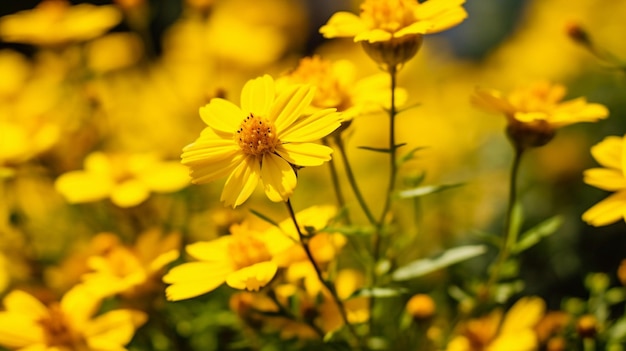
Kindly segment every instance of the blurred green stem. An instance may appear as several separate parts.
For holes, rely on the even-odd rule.
[[[509,191],[509,196],[507,208],[505,216],[503,237],[499,254],[490,275],[485,291],[487,299],[491,298],[492,294],[491,290],[498,281],[502,268],[509,256],[511,250],[517,241],[518,232],[517,228],[512,228],[512,219],[517,199],[517,180],[521,161],[524,149],[520,147],[515,147],[515,154],[510,174]]]
[[[302,246],[308,259],[311,263],[319,280],[329,292],[338,307],[341,317],[349,332],[355,340],[358,349],[361,349],[361,341],[353,325],[349,322],[345,306],[339,297],[332,283],[328,282],[323,276],[321,270],[314,259],[308,244],[308,238],[304,236],[301,230],[289,198],[286,203],[290,216],[298,234],[299,239]]]

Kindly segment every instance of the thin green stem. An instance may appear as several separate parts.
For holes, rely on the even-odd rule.
[[[347,156],[343,142],[340,135],[335,135],[333,139],[341,155],[342,160],[343,164],[349,183],[358,202],[371,225],[376,225],[377,221],[368,206],[356,181],[351,165]]]
[[[372,238],[372,249],[374,266],[371,270],[371,286],[374,287],[377,283],[376,265],[377,265],[380,257],[382,233],[387,215],[391,207],[391,199],[395,188],[397,173],[397,163],[396,158],[397,150],[395,134],[395,119],[396,115],[395,96],[395,92],[397,76],[397,66],[390,66],[388,71],[390,75],[391,84],[391,97],[389,113],[389,148],[390,172],[385,201],[379,219],[374,222],[376,229]],[[376,300],[373,295],[369,300],[369,309],[370,313],[369,326],[370,334],[373,332],[375,320],[374,317],[374,311]]]
[[[287,208],[293,223],[296,228],[300,242],[308,259],[311,263],[320,282],[326,287],[334,301],[337,305],[342,319],[347,327],[349,332],[355,340],[358,347],[361,348],[361,341],[353,325],[349,322],[345,306],[337,294],[336,290],[333,285],[324,278],[320,268],[314,259],[311,251],[309,247],[307,238],[303,234],[298,223],[294,210],[289,199],[286,202]]]
[[[296,316],[289,310],[284,306],[282,304],[278,299],[274,291],[275,290],[268,290],[267,295],[276,305],[279,311],[278,312],[288,318],[294,321],[298,322],[302,322],[306,324],[315,331],[317,335],[321,338],[323,338],[325,334],[323,330],[312,321],[299,318]]]
[[[497,283],[501,272],[502,267],[508,258],[512,247],[516,244],[517,240],[518,231],[512,229],[512,219],[514,210],[517,200],[517,180],[519,172],[519,168],[524,150],[524,149],[516,147],[515,150],[515,154],[510,173],[509,192],[509,198],[505,216],[503,238],[499,254],[488,281],[485,292],[489,299],[492,295],[490,290],[492,289],[493,285]]]

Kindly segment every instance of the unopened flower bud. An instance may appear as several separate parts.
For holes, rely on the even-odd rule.
[[[363,47],[368,56],[378,63],[382,65],[388,70],[395,69],[400,65],[406,62],[416,55],[423,41],[423,35],[419,34],[407,35],[400,38],[394,38],[388,41],[371,42],[365,41],[361,42]]]
[[[571,22],[566,25],[566,32],[570,39],[579,44],[586,46],[590,46],[591,42],[590,38],[587,32],[581,27],[579,23]]]
[[[436,306],[434,301],[429,295],[423,294],[417,294],[410,298],[406,306],[406,311],[412,316],[414,320],[426,320],[432,317],[436,310]]]
[[[597,322],[596,318],[592,315],[584,315],[578,319],[576,326],[576,330],[579,335],[583,338],[594,338],[597,333]]]

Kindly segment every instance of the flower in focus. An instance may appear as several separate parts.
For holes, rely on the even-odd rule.
[[[72,5],[66,0],[44,0],[36,8],[19,12],[15,14],[6,16],[0,19],[0,39],[9,42],[15,42],[46,46],[53,46],[89,40],[101,35],[121,21],[122,17],[118,9],[114,6],[98,6],[87,4]]]
[[[286,201],[292,194],[297,182],[295,167],[320,165],[324,162],[330,160],[331,148],[313,142],[327,135],[340,126],[340,116],[331,109],[325,109],[306,116],[302,116],[314,97],[314,89],[307,85],[293,85],[276,95],[274,80],[268,75],[248,81],[243,88],[241,95],[241,108],[226,100],[219,98],[212,99],[210,103],[200,109],[200,115],[208,127],[203,130],[200,137],[193,143],[183,148],[182,163],[190,167],[193,183],[206,183],[228,175],[221,197],[225,204],[235,207],[245,202],[255,189],[260,180],[263,184],[265,192],[269,199],[275,202]]]
[[[538,340],[534,329],[544,314],[545,308],[545,303],[541,298],[533,297],[523,297],[514,304],[502,319],[502,310],[496,310],[488,315],[478,319],[470,320],[462,326],[460,334],[450,341],[446,349],[448,351],[530,351],[538,349]]]
[[[186,246],[186,252],[197,261],[182,264],[171,269],[163,278],[164,283],[171,284],[165,291],[168,300],[176,301],[190,298],[204,294],[214,290],[225,282],[232,288],[251,291],[258,291],[273,279],[278,269],[278,265],[273,260],[273,255],[292,245],[293,241],[285,235],[271,231],[261,232],[253,230],[247,222],[231,225],[230,234],[207,242],[197,242]]]
[[[604,226],[626,218],[626,165],[624,149],[626,145],[623,137],[613,136],[609,136],[591,148],[591,153],[594,158],[603,168],[595,168],[589,169],[584,172],[584,182],[588,184],[603,190],[615,192],[583,213],[582,219],[589,224],[595,226]]]
[[[112,310],[93,318],[100,305],[100,299],[84,286],[78,285],[66,293],[59,303],[54,303],[47,306],[28,293],[15,289],[4,298],[3,303],[5,310],[0,313],[0,344],[10,349],[31,350],[83,350],[114,351],[125,350],[124,345],[130,342],[136,329],[146,322],[147,316],[142,312],[124,309]]]
[[[89,258],[87,264],[92,272],[83,275],[82,279],[86,285],[105,296],[113,295],[118,293],[131,297],[140,297],[155,291],[160,291],[160,274],[165,266],[178,258],[181,237],[179,233],[172,233],[164,237],[158,229],[152,229],[141,234],[132,248],[121,245],[117,245],[102,253]]]
[[[71,171],[61,175],[55,182],[55,188],[60,193],[71,203],[80,203],[96,201],[108,198],[116,205],[120,207],[130,207],[138,205],[147,199],[151,192],[168,193],[177,191],[185,187],[188,183],[188,176],[186,168],[173,161],[168,162],[160,161],[154,154],[106,154],[102,152],[94,152],[86,157],[84,164],[84,170]]]
[[[517,148],[524,149],[531,147],[543,146],[551,140],[557,128],[580,122],[594,122],[608,117],[609,112],[605,106],[595,103],[588,103],[586,99],[582,97],[566,101],[562,101],[566,93],[566,88],[558,84],[552,84],[545,81],[541,81],[528,86],[518,88],[506,96],[502,93],[495,90],[477,89],[471,99],[474,105],[488,112],[504,114],[508,121],[507,132],[509,137]]]
[[[324,37],[328,38],[345,37],[354,37],[354,42],[362,42],[366,53],[379,63],[383,63],[393,66],[403,63],[415,55],[421,44],[423,35],[440,32],[457,25],[468,16],[462,5],[466,0],[432,0],[421,3],[414,0],[365,0],[360,7],[360,15],[342,11],[334,14],[320,30]]]

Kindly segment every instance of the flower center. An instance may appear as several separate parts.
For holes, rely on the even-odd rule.
[[[361,18],[369,23],[371,29],[381,29],[393,33],[417,21],[414,11],[418,4],[415,0],[366,0],[361,6]]]
[[[276,132],[275,127],[272,122],[260,116],[256,116],[251,113],[241,124],[235,135],[235,139],[242,150],[244,154],[256,156],[274,152],[275,149],[279,142]]]
[[[249,235],[233,235],[228,250],[233,261],[238,270],[239,269],[250,266],[254,264],[271,260],[271,256],[265,244],[261,241]]]
[[[39,320],[39,324],[43,327],[45,337],[47,345],[52,346],[59,346],[66,347],[73,350],[84,342],[73,330],[69,324],[63,312],[58,304],[49,305],[49,316]]]
[[[338,110],[345,109],[349,103],[349,98],[339,79],[333,70],[330,61],[323,60],[318,56],[302,58],[298,66],[289,76],[294,82],[299,83],[311,84],[315,86],[316,90],[312,105],[321,108],[337,108]]]

